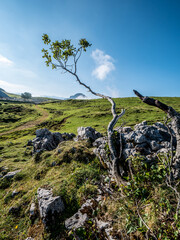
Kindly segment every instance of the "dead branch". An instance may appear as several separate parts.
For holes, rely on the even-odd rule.
[[[149,105],[154,106],[162,110],[166,113],[169,118],[171,118],[171,122],[172,128],[176,136],[176,142],[177,140],[176,149],[176,153],[172,161],[172,176],[174,180],[176,180],[180,178],[180,114],[177,112],[171,107],[163,103],[158,100],[152,99],[154,98],[145,97],[135,90],[133,90],[136,95],[137,96],[145,103]]]

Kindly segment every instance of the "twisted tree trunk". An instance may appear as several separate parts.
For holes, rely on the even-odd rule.
[[[123,165],[120,160],[121,154],[121,152],[118,157],[118,154],[115,148],[115,146],[113,140],[114,127],[118,120],[124,115],[125,111],[123,108],[120,114],[117,114],[116,109],[116,105],[112,98],[108,96],[98,93],[94,92],[91,88],[82,82],[80,80],[76,73],[71,73],[71,71],[66,70],[76,77],[77,82],[81,85],[82,85],[86,88],[94,95],[108,100],[111,104],[111,112],[113,117],[111,121],[109,123],[107,129],[108,141],[109,151],[110,149],[111,161],[110,168],[109,170],[112,176],[116,178],[115,179],[118,185],[123,182],[122,177],[122,176],[124,172]]]
[[[172,128],[176,136],[177,143],[176,148],[176,153],[172,161],[172,170],[173,168],[172,176],[174,180],[178,180],[176,179],[180,178],[180,114],[177,112],[171,107],[166,105],[159,101],[152,98],[146,97],[145,97],[135,90],[133,90],[136,95],[145,103],[149,105],[151,105],[157,107],[165,112],[170,119],[171,117],[171,120]]]

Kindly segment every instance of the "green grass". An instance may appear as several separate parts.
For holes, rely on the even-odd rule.
[[[13,129],[27,122],[37,119],[40,115],[40,113],[35,109],[35,105],[33,104],[27,104],[15,103],[0,101],[0,123],[1,121],[0,128],[0,133],[3,132]]]
[[[47,110],[49,114],[48,118],[38,126],[28,129],[0,136],[0,166],[1,174],[4,166],[10,171],[21,169],[20,173],[10,181],[6,182],[0,178],[0,240],[23,239],[30,235],[36,234],[42,240],[43,228],[41,223],[38,218],[33,225],[29,218],[29,209],[32,201],[36,201],[36,195],[38,187],[45,186],[52,187],[55,195],[61,195],[67,207],[66,213],[61,217],[64,219],[76,211],[84,199],[95,195],[97,190],[96,182],[98,182],[101,174],[105,175],[107,173],[101,167],[98,159],[93,155],[91,147],[85,142],[77,142],[69,141],[61,143],[56,150],[48,152],[44,152],[38,156],[32,156],[32,147],[27,147],[26,145],[29,139],[35,138],[35,130],[41,127],[47,127],[49,130],[54,131],[73,133],[77,134],[77,128],[81,126],[91,126],[105,135],[108,123],[112,117],[110,111],[110,105],[108,101],[101,99],[96,100],[74,100],[60,101],[40,104],[39,106]],[[133,126],[138,123],[147,120],[149,124],[159,121],[163,122],[165,114],[160,110],[142,103],[138,98],[124,98],[120,99],[115,99],[119,113],[125,107],[126,112],[122,119],[120,119],[116,126],[123,124],[127,126]],[[40,115],[33,105],[27,104],[6,102],[0,102],[0,117],[1,123],[0,128],[0,132],[5,132],[18,126],[25,122],[37,119]],[[119,219],[126,224],[126,212],[132,217],[128,210],[122,210],[124,202],[124,200],[113,201],[110,199],[106,199],[102,215],[107,213],[114,219],[116,225],[122,226],[117,219]],[[167,190],[163,190],[157,187],[153,200],[148,210],[155,214],[155,202],[168,194],[172,196]],[[180,98],[157,98],[163,102],[171,106],[176,110],[180,112]],[[16,216],[8,213],[11,206],[20,207],[20,213]],[[14,190],[20,193],[13,198],[11,194]],[[133,207],[132,203],[127,201],[128,209]],[[61,225],[56,235],[61,234]],[[151,219],[146,219],[153,224],[156,222]],[[8,122],[4,122],[4,119],[12,119]],[[52,167],[52,162],[56,162],[56,166]],[[76,147],[76,152],[71,151]],[[57,153],[59,148],[62,153]],[[18,120],[13,122],[12,118]]]
[[[52,103],[42,104],[41,106],[46,109],[50,112],[50,119],[41,126],[47,127],[52,130],[57,130],[63,132],[71,132],[76,133],[78,126],[90,126],[95,128],[99,131],[105,133],[109,121],[113,118],[110,111],[111,107],[110,103],[106,100],[102,99],[95,100],[74,100],[60,101],[56,103]],[[122,98],[120,99],[115,99],[116,104],[117,108],[117,112],[120,113],[123,107],[126,111],[125,115],[118,121],[117,126],[123,124],[127,126],[133,126],[138,123],[146,119],[149,125],[158,121],[163,121],[165,116],[166,116],[164,112],[154,107],[147,105],[143,103],[137,98]],[[177,111],[180,111],[180,98],[167,98],[156,98],[162,101],[166,104],[172,105]]]

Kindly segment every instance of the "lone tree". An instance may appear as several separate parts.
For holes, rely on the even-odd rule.
[[[31,99],[32,97],[31,93],[27,92],[25,92],[21,94],[21,97],[25,99]]]
[[[90,92],[94,95],[108,100],[110,102],[111,106],[112,119],[109,123],[107,129],[108,142],[110,153],[109,171],[112,176],[115,177],[116,182],[119,184],[123,181],[122,178],[124,171],[123,162],[119,159],[121,159],[121,153],[118,152],[115,147],[113,136],[114,131],[114,127],[120,117],[121,118],[124,114],[126,110],[122,109],[120,114],[117,114],[116,109],[116,105],[113,99],[110,97],[94,91],[92,89],[79,79],[79,77],[77,74],[77,63],[83,52],[86,52],[87,48],[92,45],[84,38],[79,40],[79,44],[76,48],[72,43],[71,45],[71,40],[65,40],[52,42],[47,34],[44,34],[42,37],[43,43],[49,46],[49,50],[42,48],[43,56],[46,60],[45,62],[47,66],[52,66],[52,69],[62,69],[65,73],[67,72],[75,77],[76,81],[81,85],[82,85]]]

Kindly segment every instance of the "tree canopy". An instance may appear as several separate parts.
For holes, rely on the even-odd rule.
[[[43,48],[42,51],[44,55],[43,56],[46,60],[45,62],[47,66],[52,65],[52,69],[61,68],[72,73],[76,73],[76,65],[83,51],[85,52],[87,48],[91,46],[93,44],[91,44],[84,38],[80,39],[78,45],[80,46],[76,47],[72,44],[71,45],[71,40],[66,40],[68,39],[63,40],[60,42],[56,40],[57,41],[52,42],[47,34],[44,34],[42,37],[43,43],[49,46],[49,50]],[[69,65],[68,63],[69,59],[70,60],[74,61]]]
[[[25,92],[21,94],[21,97],[25,99],[31,99],[32,97],[31,93],[27,92]]]

